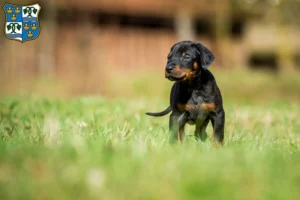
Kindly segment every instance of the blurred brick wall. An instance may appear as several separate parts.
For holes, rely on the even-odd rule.
[[[24,85],[24,80],[34,80],[47,77],[63,80],[73,88],[75,93],[82,93],[87,91],[91,93],[98,93],[99,82],[117,71],[121,73],[132,72],[140,70],[163,70],[170,47],[180,39],[176,25],[169,25],[174,27],[162,27],[154,29],[141,25],[137,27],[127,26],[120,26],[123,15],[127,16],[131,20],[136,20],[139,16],[166,19],[167,23],[174,23],[182,11],[186,12],[195,21],[199,19],[208,21],[215,28],[207,32],[206,27],[202,28],[205,33],[196,34],[193,39],[202,43],[212,50],[216,58],[213,67],[240,67],[247,66],[249,58],[253,50],[260,52],[266,46],[267,51],[275,51],[276,46],[264,45],[271,38],[278,38],[274,32],[254,34],[260,21],[255,21],[256,26],[250,26],[247,17],[240,20],[247,25],[244,33],[240,38],[236,38],[228,33],[219,35],[215,33],[217,18],[220,26],[219,30],[228,30],[229,21],[232,14],[228,7],[228,1],[222,1],[222,5],[218,0],[211,1],[207,0],[201,1],[190,0],[186,1],[158,0],[151,1],[125,0],[112,1],[104,0],[88,0],[84,2],[80,1],[55,0],[49,1],[40,1],[42,8],[41,35],[36,40],[23,43],[6,39],[4,35],[0,35],[0,43],[1,47],[0,56],[0,89]],[[99,13],[108,13],[112,16],[108,24],[99,24]],[[284,50],[283,55],[290,51],[291,56],[298,48],[292,49],[277,48]],[[298,44],[296,39],[292,39],[286,46]],[[22,4],[31,3],[31,1],[23,0]],[[67,19],[67,23],[60,22],[61,19]],[[0,26],[4,26],[4,20],[0,21]],[[258,43],[258,51],[253,45]],[[21,3],[16,0],[10,3]],[[281,37],[286,40],[292,37]],[[0,14],[3,19],[4,13]],[[59,11],[61,15],[57,18]],[[291,30],[296,29],[292,26]]]

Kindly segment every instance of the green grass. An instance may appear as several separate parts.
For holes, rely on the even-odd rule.
[[[168,145],[168,117],[152,118],[143,114],[147,111],[160,111],[167,106],[170,83],[159,76],[154,80],[149,75],[141,75],[130,81],[124,77],[110,86],[109,90],[119,98],[89,97],[80,97],[72,99],[61,99],[28,95],[0,98],[0,199],[173,199],[298,199],[300,195],[300,120],[300,106],[298,100],[300,96],[300,83],[296,75],[287,77],[274,77],[270,75],[250,72],[230,73],[225,71],[216,74],[218,82],[223,93],[226,111],[226,120],[225,143],[223,148],[215,148],[209,140],[204,143],[195,141],[192,135],[194,127],[187,127],[186,132],[188,136],[182,145]],[[208,132],[211,138],[212,129],[210,126]]]

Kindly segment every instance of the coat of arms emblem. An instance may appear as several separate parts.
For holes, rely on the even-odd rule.
[[[8,39],[15,40],[22,42],[23,42],[36,39],[39,36],[40,30],[38,18],[39,12],[41,10],[41,6],[38,3],[30,5],[17,5],[6,3],[3,7],[3,9],[6,15],[5,30],[5,35],[6,35]]]

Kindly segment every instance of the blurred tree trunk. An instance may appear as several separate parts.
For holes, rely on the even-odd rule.
[[[221,1],[216,0],[214,1],[215,7],[215,14],[216,14],[215,18],[216,42],[219,49],[219,53],[222,55],[219,57],[224,59],[220,60],[222,66],[228,67],[232,67],[233,63],[232,52],[230,49],[230,32],[229,32],[231,24],[231,14],[230,16],[231,10],[231,1],[227,0],[226,0],[222,3],[219,2]]]
[[[274,18],[276,23],[278,35],[279,35],[278,42],[277,51],[279,59],[278,58],[280,72],[283,73],[288,72],[292,72],[295,68],[293,61],[293,50],[289,40],[289,34],[291,29],[287,29],[286,27],[287,25],[284,21],[284,14],[280,6],[276,6],[278,7],[275,7]]]
[[[180,40],[194,40],[195,38],[195,33],[194,29],[192,16],[186,11],[184,10],[180,10],[182,11],[179,11],[178,15],[176,15],[175,23],[175,27],[177,35],[177,36],[179,39]]]
[[[92,88],[93,82],[96,80],[93,80],[93,71],[92,67],[98,67],[95,65],[91,65],[91,59],[92,59],[90,55],[91,53],[91,48],[90,50],[91,45],[92,29],[91,17],[88,12],[88,11],[83,10],[81,14],[79,20],[76,25],[77,33],[78,57],[79,55],[80,61],[78,68],[79,67],[80,74],[82,81],[81,88],[79,92],[82,93],[90,93],[93,87]]]
[[[55,4],[54,6],[53,1],[43,0],[45,1],[42,1],[43,8],[42,8],[41,12],[44,12],[45,20],[41,22],[40,21],[41,25],[40,39],[39,37],[40,44],[38,50],[39,51],[37,55],[39,55],[39,69],[38,69],[40,78],[41,77],[51,77],[54,75],[55,69],[55,63],[56,59],[55,58],[56,38],[57,34],[56,15],[57,14]]]

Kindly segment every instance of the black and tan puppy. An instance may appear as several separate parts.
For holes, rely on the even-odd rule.
[[[205,130],[210,120],[214,131],[213,135],[215,141],[222,143],[224,138],[224,133],[225,113],[223,108],[222,97],[219,89],[213,75],[208,69],[214,60],[214,56],[211,51],[204,46],[202,44],[190,41],[183,41],[178,43],[177,43],[172,47],[168,56],[168,60],[165,71],[165,77],[172,81],[175,81],[171,91],[170,100],[170,106],[165,110],[159,113],[146,113],[147,115],[154,116],[163,116],[172,111],[169,122],[169,126],[171,133],[171,141],[176,141],[176,138],[180,143],[183,139],[184,135],[184,128],[186,123],[196,125],[195,134],[196,139],[204,141],[208,138]]]

